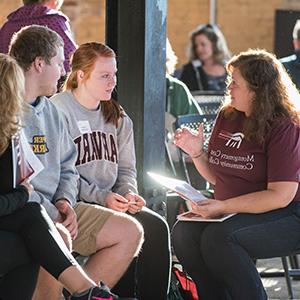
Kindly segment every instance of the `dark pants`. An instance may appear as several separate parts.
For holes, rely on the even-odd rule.
[[[284,256],[300,248],[300,203],[292,203],[288,207],[261,214],[239,214],[221,223],[189,222],[177,222],[172,232],[172,241],[177,257],[188,273],[196,283],[200,299],[211,300],[221,300],[225,299],[238,300],[266,300],[267,296],[252,258],[268,258]]]
[[[3,269],[3,273],[6,273],[3,279],[2,287],[0,290],[0,299],[31,299],[34,288],[36,277],[39,265],[43,266],[48,272],[56,278],[67,268],[76,263],[68,250],[50,218],[43,207],[36,203],[27,203],[25,207],[9,215],[0,218],[0,230],[5,230],[17,234],[20,238],[17,245],[11,244],[1,246],[1,251],[5,251],[9,253],[10,261]],[[28,280],[33,280],[28,286],[23,283]],[[11,295],[11,293],[18,293],[17,297]],[[32,275],[33,273],[33,279],[26,278]],[[15,289],[17,285],[21,288],[19,290]],[[19,251],[14,247],[20,247],[20,252]],[[21,253],[21,257],[15,256]],[[24,276],[24,282],[21,280]],[[9,281],[8,285],[4,284]],[[23,294],[29,295],[31,293],[30,297]]]
[[[13,300],[22,298],[23,299],[31,299],[36,283],[39,269],[39,265],[33,261],[28,252],[23,241],[19,235],[11,232],[0,231],[0,245],[1,243],[0,252],[0,300]]]
[[[153,211],[147,208],[143,208],[143,210],[133,216],[141,223],[144,229],[145,240],[138,258],[134,260],[125,274],[114,289],[114,292],[123,297],[135,296],[140,300],[166,300],[169,286],[170,272],[171,257],[169,228],[165,220],[159,215]]]

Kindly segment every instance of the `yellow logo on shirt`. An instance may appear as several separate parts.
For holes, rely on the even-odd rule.
[[[32,145],[33,152],[36,154],[44,154],[48,152],[49,152],[49,150],[47,146],[46,137],[43,135],[35,135],[37,136],[33,136],[31,145]]]

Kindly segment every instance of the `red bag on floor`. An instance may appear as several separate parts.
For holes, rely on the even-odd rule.
[[[175,275],[179,283],[179,288],[183,299],[188,300],[199,300],[197,292],[196,285],[192,279],[188,276],[186,272],[180,270],[178,267],[174,266],[172,267],[172,271]]]

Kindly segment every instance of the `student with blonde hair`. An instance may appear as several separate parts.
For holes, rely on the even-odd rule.
[[[21,129],[20,120],[23,103],[25,81],[23,72],[14,59],[4,54],[0,54],[0,112],[1,116],[0,131],[0,177],[1,181],[0,194],[0,236],[2,231],[15,234],[20,238],[31,258],[32,263],[20,267],[5,274],[0,283],[0,298],[4,300],[14,300],[18,299],[31,300],[37,276],[37,265],[41,265],[58,280],[59,280],[72,295],[70,299],[75,300],[108,299],[120,299],[112,294],[104,286],[98,287],[96,283],[88,277],[70,253],[55,226],[44,209],[40,204],[28,201],[34,190],[32,186],[26,179],[17,186],[13,188],[13,159],[12,140],[19,144],[19,133]],[[10,260],[18,259],[11,256]],[[1,258],[7,260],[8,256]]]

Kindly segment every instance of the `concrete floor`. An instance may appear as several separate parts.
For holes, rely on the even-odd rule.
[[[273,278],[262,278],[263,283],[268,295],[268,300],[275,300],[279,299],[284,300],[290,299],[288,297],[288,293],[285,278],[283,277],[275,277]],[[257,266],[259,271],[271,271],[282,270],[282,264],[280,258],[276,258],[274,259],[266,259],[257,261]],[[292,286],[294,294],[294,300],[300,300],[300,280],[292,280]]]
[[[285,278],[283,277],[275,277],[273,278],[262,278],[263,283],[268,295],[268,300],[288,300],[288,293]],[[276,258],[272,259],[265,259],[257,261],[257,267],[260,272],[262,271],[267,272],[278,271],[278,270],[282,271],[282,263],[280,258]],[[300,280],[292,280],[292,286],[294,294],[294,300],[300,300]],[[65,299],[62,296],[61,300]],[[300,256],[299,259],[300,262]],[[82,263],[82,261],[79,262]]]

